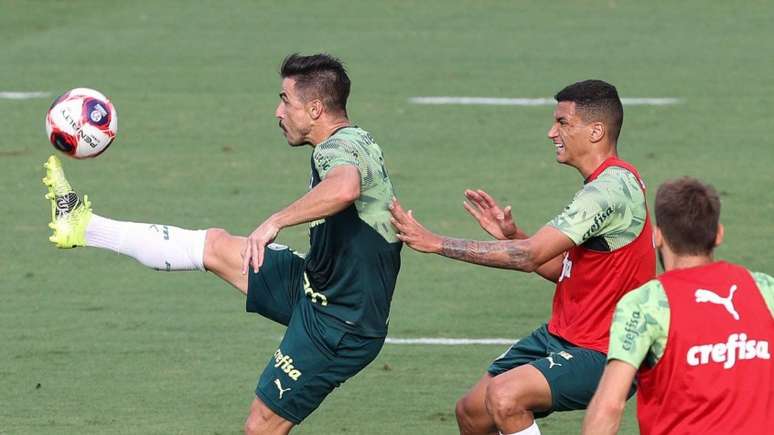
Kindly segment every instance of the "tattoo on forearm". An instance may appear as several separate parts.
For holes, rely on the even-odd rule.
[[[532,271],[536,267],[527,249],[527,242],[517,241],[475,241],[447,238],[443,238],[441,255],[471,263],[494,267],[527,271]]]

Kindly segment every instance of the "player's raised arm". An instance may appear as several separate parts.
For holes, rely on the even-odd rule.
[[[488,234],[499,240],[517,240],[526,239],[530,236],[517,226],[513,218],[510,205],[503,208],[486,192],[480,189],[476,190],[467,189],[465,193],[466,201],[462,204],[468,212]],[[534,271],[551,282],[556,282],[561,274],[563,252],[554,258],[547,261]]]
[[[323,218],[339,212],[354,202],[360,195],[360,173],[357,167],[350,165],[340,165],[330,170],[324,179],[305,195],[271,216],[249,235],[242,253],[243,258],[242,273],[246,274],[251,263],[254,270],[258,271],[263,262],[264,247],[272,242],[283,228]]]
[[[428,230],[415,219],[411,210],[406,212],[395,198],[390,208],[393,217],[392,222],[398,231],[398,238],[417,251],[433,253],[471,263],[500,268],[532,272],[574,245],[573,241],[558,230],[549,226],[542,227],[534,236],[522,240],[478,241],[456,239],[437,235]]]
[[[493,237],[499,240],[512,240],[528,238],[528,235],[519,229],[512,217],[510,205],[503,208],[486,192],[480,189],[476,190],[466,189],[465,194],[466,200],[463,204],[465,209],[479,224],[485,231]]]

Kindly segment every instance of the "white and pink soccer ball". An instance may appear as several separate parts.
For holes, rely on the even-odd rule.
[[[78,159],[93,158],[105,151],[115,138],[118,126],[118,120],[117,113],[113,105],[106,96],[95,90],[87,88],[76,88],[65,93],[54,101],[47,113],[45,122],[47,135],[50,141],[55,148],[69,156]]]

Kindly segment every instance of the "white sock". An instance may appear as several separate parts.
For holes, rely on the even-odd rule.
[[[535,421],[533,421],[533,424],[527,428],[521,431],[513,433],[514,434],[505,434],[502,432],[498,432],[502,435],[541,435],[541,433]]]
[[[86,246],[97,247],[110,250],[134,258],[145,266],[163,271],[200,270],[204,271],[203,258],[206,234],[206,230],[186,230],[174,226],[128,222],[111,220],[97,215],[93,215],[86,229]]]

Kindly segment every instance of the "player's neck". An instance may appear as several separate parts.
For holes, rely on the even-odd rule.
[[[590,153],[575,167],[580,172],[584,179],[588,179],[604,162],[606,160],[611,157],[617,157],[617,152],[615,146],[607,148],[605,151]]]
[[[310,133],[310,143],[314,146],[326,140],[338,130],[342,128],[350,126],[350,121],[345,117],[336,117],[322,123]]]
[[[666,271],[677,269],[685,269],[703,266],[714,262],[714,259],[712,255],[668,255],[664,252],[664,267]]]

